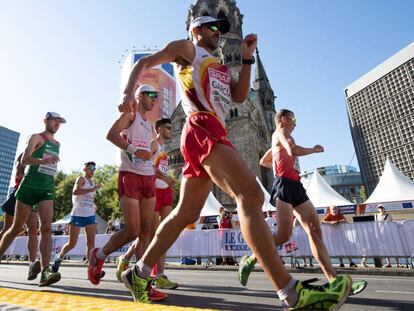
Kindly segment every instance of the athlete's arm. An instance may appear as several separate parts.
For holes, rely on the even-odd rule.
[[[32,165],[49,164],[53,164],[59,161],[59,159],[57,156],[53,156],[48,158],[41,159],[32,157],[33,152],[38,149],[43,145],[44,141],[44,139],[38,134],[34,134],[29,137],[25,150],[24,150],[21,162],[22,165]]]
[[[269,148],[264,155],[260,160],[260,165],[268,168],[272,168],[272,160],[273,162],[272,153],[272,148]]]
[[[122,150],[126,150],[129,144],[121,135],[122,131],[130,127],[135,117],[135,115],[124,111],[114,123],[110,129],[108,133],[106,138],[116,146]],[[144,160],[149,160],[151,157],[151,152],[146,150],[136,150],[134,153],[135,156]]]
[[[177,40],[179,41],[174,41],[168,44],[161,50],[148,56],[142,58],[133,66],[126,86],[124,92],[124,96],[119,107],[120,111],[130,112],[134,112],[136,108],[134,97],[134,93],[136,85],[141,75],[144,71],[153,67],[164,63],[173,62],[180,64],[190,64],[193,62],[195,55],[195,49],[193,43],[188,40]]]
[[[157,164],[155,163],[153,163],[155,171],[155,174],[156,178],[160,179],[167,183],[169,186],[173,186],[175,183],[175,179],[162,173],[159,169],[158,166],[154,166]],[[153,140],[151,146],[153,153],[152,151],[153,155],[157,150],[158,148],[158,144],[156,140]]]
[[[312,148],[307,148],[297,145],[296,145],[295,141],[288,130],[283,128],[278,130],[278,137],[280,142],[290,156],[302,156],[325,151],[321,145],[316,145]]]
[[[242,64],[240,74],[239,72],[239,77],[238,81],[232,80],[231,85],[231,93],[233,101],[237,103],[241,103],[245,101],[250,87],[251,65],[247,64]],[[242,47],[241,51],[242,59],[252,59],[254,51],[255,51],[257,43],[257,34],[248,34],[242,42]]]
[[[22,164],[22,160],[23,154],[22,152],[18,157],[15,164],[16,174],[15,172],[15,177],[19,178],[24,176],[25,167],[26,166]]]
[[[75,184],[74,190],[73,191],[73,195],[81,195],[96,191],[97,190],[100,188],[100,185],[96,185],[92,188],[88,189],[82,189],[82,188],[85,184],[85,179],[83,176],[79,176],[76,181]]]

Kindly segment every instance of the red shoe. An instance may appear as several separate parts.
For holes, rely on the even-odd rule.
[[[151,286],[149,288],[149,297],[151,301],[161,301],[167,299],[168,295],[166,293],[158,291]]]
[[[92,284],[97,285],[98,285],[102,276],[102,269],[104,262],[104,260],[100,259],[97,258],[96,255],[99,249],[100,248],[94,248],[93,250],[92,248],[90,255],[90,259],[88,267],[88,278]]]

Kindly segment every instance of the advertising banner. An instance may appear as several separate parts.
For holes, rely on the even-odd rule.
[[[148,120],[152,123],[161,118],[170,118],[176,106],[176,82],[175,82],[173,65],[169,63],[166,63],[148,70],[144,72],[138,81],[138,85],[143,84],[149,84],[161,91],[152,111],[147,114]],[[151,52],[140,52],[134,51],[129,54],[125,61],[122,69],[121,84],[121,94],[122,94],[128,79],[131,68],[139,59],[153,53]]]

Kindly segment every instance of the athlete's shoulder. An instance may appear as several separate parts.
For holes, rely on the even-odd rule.
[[[189,63],[191,64],[192,63],[194,58],[195,58],[195,47],[193,43],[189,40],[183,39],[179,40],[178,40],[170,42],[166,47],[167,50],[174,55],[174,62],[175,62],[181,65],[185,65]]]

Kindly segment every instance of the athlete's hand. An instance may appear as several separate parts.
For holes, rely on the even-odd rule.
[[[320,153],[324,152],[324,148],[320,145],[315,145],[313,148],[314,153]]]
[[[151,155],[152,155],[150,151],[144,150],[138,150],[134,153],[134,157],[135,156],[138,158],[143,159],[141,160],[147,161],[151,159]]]
[[[60,161],[59,157],[54,155],[43,159],[42,160],[44,164],[54,164],[58,162],[59,161]]]
[[[118,109],[120,113],[124,112],[135,113],[137,109],[137,103],[135,99],[132,95],[126,94],[124,94],[124,96],[119,105],[118,104]]]
[[[95,188],[95,192],[96,191],[102,188],[102,185],[100,184],[96,184],[94,188]]]
[[[253,58],[252,57],[257,45],[257,35],[255,34],[250,34],[246,36],[242,42],[241,49],[242,54],[242,58],[247,59]]]
[[[169,176],[165,176],[167,177],[165,181],[166,181],[166,182],[170,187],[174,186],[176,182],[175,183],[175,179]]]

